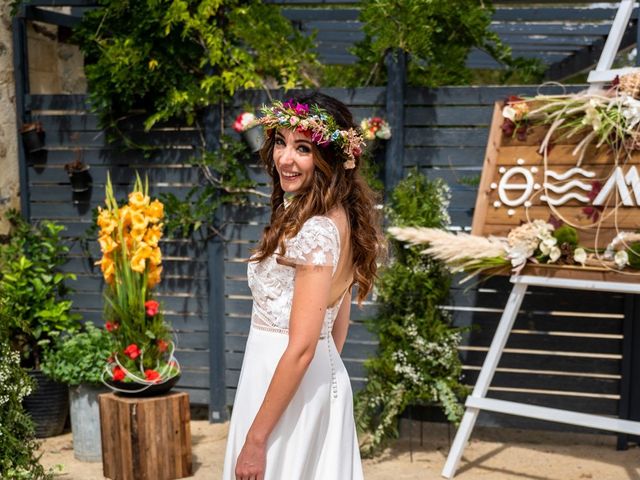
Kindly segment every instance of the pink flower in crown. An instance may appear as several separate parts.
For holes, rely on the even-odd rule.
[[[304,104],[297,103],[294,110],[295,110],[296,114],[301,115],[307,115],[309,111],[309,109],[308,105]]]
[[[290,99],[288,100],[282,104],[282,107],[285,109],[294,109],[294,104],[293,99]]]
[[[292,127],[296,125],[301,120],[296,116],[291,116],[289,120],[289,122]]]

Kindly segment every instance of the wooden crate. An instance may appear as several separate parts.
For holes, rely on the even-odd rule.
[[[192,464],[189,399],[188,393],[174,392],[162,396],[139,398],[119,396],[113,393],[103,394],[99,396],[102,443],[103,473],[105,477],[115,480],[169,480],[191,476]]]

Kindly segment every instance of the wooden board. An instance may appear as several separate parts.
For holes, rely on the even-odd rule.
[[[104,477],[115,480],[129,480],[142,479],[169,480],[191,476],[192,464],[190,422],[189,395],[183,392],[175,392],[160,396],[139,398],[118,396],[112,393],[99,395]]]
[[[538,127],[530,128],[525,139],[508,137],[501,131],[503,103],[498,101],[495,105],[473,219],[472,234],[506,236],[510,230],[527,221],[557,219],[577,229],[581,246],[602,252],[620,231],[634,232],[640,223],[640,154],[636,153],[618,159],[608,145],[588,147],[581,163],[574,150],[582,138],[579,134],[569,139],[553,137],[552,146],[545,157],[538,149],[547,132],[545,128]],[[574,266],[542,265],[527,267],[524,273],[547,276],[628,282],[637,282],[640,278],[640,272],[629,271],[619,272],[609,266],[581,268]],[[506,268],[502,273],[510,274]]]

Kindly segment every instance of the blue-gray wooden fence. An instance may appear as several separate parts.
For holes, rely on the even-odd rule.
[[[28,156],[20,149],[22,207],[29,220],[54,219],[68,226],[65,234],[72,247],[66,270],[76,273],[74,309],[86,319],[102,324],[101,276],[81,247],[79,238],[92,223],[92,209],[101,203],[107,171],[111,172],[118,196],[125,196],[135,170],[150,177],[152,195],[170,191],[181,197],[201,179],[199,171],[187,162],[203,139],[194,128],[173,124],[163,125],[144,133],[137,118],[129,120],[128,135],[159,148],[149,156],[137,151],[122,151],[108,143],[83,95],[29,95],[24,24],[18,16],[14,21],[14,39],[18,113],[22,121],[41,120],[46,131],[46,151]],[[533,289],[527,295],[492,388],[491,396],[512,400],[527,399],[530,403],[610,415],[638,417],[638,386],[628,381],[639,357],[631,339],[638,343],[639,334],[633,334],[634,298],[615,294],[601,295]],[[178,387],[189,392],[193,404],[208,404],[212,420],[223,420],[232,404],[248,329],[251,303],[246,282],[246,258],[268,218],[264,198],[255,198],[255,206],[221,210],[216,218],[226,241],[217,238],[212,241],[168,240],[163,242],[165,273],[159,292],[177,339],[179,358],[185,371]],[[453,188],[451,215],[456,228],[469,228],[476,194],[475,180],[479,178],[494,101],[512,94],[534,94],[532,87],[458,87],[431,89],[404,87],[401,56],[395,65],[390,61],[389,88],[330,89],[326,91],[349,104],[358,118],[379,113],[386,114],[396,133],[388,144],[385,170],[387,191],[411,168],[417,167],[428,176],[444,178]],[[590,20],[576,29],[548,25],[544,22],[575,18],[575,11],[549,5],[531,17],[531,9],[515,6],[497,10],[493,29],[528,52],[541,42],[557,57],[545,58],[559,68],[567,58],[578,55],[607,33],[613,9],[605,7],[579,11]],[[510,288],[505,279],[495,279],[467,290],[454,285],[448,306],[456,325],[473,327],[465,337],[461,350],[466,382],[473,385]],[[313,2],[283,0],[286,15],[306,33],[318,28],[319,51],[329,63],[343,63],[346,50],[361,34],[352,10],[308,8]],[[354,309],[352,324],[343,357],[356,391],[365,382],[364,360],[375,353],[376,341],[362,323],[375,312],[375,305],[368,302],[363,310]],[[93,189],[86,195],[73,197],[63,165],[78,155],[91,166]],[[226,112],[225,125],[229,125],[241,102],[257,104],[267,100],[263,92],[244,92],[233,110]],[[213,109],[204,120],[204,136],[210,149],[216,141],[217,112]],[[505,425],[532,426],[532,421],[486,414],[484,422]],[[265,175],[254,165],[250,170],[264,192],[268,191]],[[70,26],[77,20],[58,15],[41,19]],[[29,7],[25,15],[51,15],[45,11]],[[88,245],[96,260],[99,251],[93,239]],[[93,2],[73,0],[74,5],[83,6]]]
[[[41,120],[46,131],[46,152],[28,157],[27,198],[31,220],[54,219],[68,226],[65,234],[72,243],[71,258],[65,269],[76,273],[74,309],[86,319],[102,324],[101,278],[98,269],[92,266],[77,239],[92,222],[92,209],[101,204],[107,171],[111,172],[119,196],[125,195],[135,170],[149,176],[152,194],[171,191],[180,196],[201,179],[198,170],[187,163],[201,137],[194,129],[167,124],[145,135],[132,119],[130,134],[162,148],[149,156],[134,151],[122,152],[108,143],[93,114],[88,112],[85,96],[32,96],[26,96],[26,107],[34,119]],[[214,419],[224,419],[227,412],[220,404],[232,405],[250,320],[251,299],[246,282],[246,258],[268,219],[266,200],[256,197],[252,207],[229,208],[220,213],[226,242],[216,244],[186,240],[167,240],[162,245],[165,258],[165,275],[159,292],[177,337],[178,355],[185,371],[178,387],[189,392],[193,403],[210,404]],[[594,296],[575,292],[555,292],[532,288],[525,301],[490,393],[495,397],[557,407],[568,406],[583,411],[614,415],[619,414],[625,298],[621,295]],[[454,87],[435,89],[407,88],[403,112],[405,132],[395,131],[402,141],[404,162],[397,168],[402,174],[416,166],[430,178],[443,178],[451,185],[453,197],[450,212],[455,226],[464,229],[470,226],[476,192],[473,180],[480,174],[494,101],[510,94],[535,94],[531,87]],[[466,384],[474,383],[510,289],[505,279],[495,279],[468,290],[454,285],[449,306],[455,325],[475,327],[466,334],[461,348]],[[375,312],[375,304],[367,303],[362,311],[354,307],[352,324],[343,357],[356,391],[365,381],[364,360],[375,353],[376,342],[362,322]],[[330,89],[326,92],[348,103],[358,118],[385,112],[387,93],[386,88],[348,89]],[[91,167],[94,188],[86,198],[73,198],[63,165],[79,153]],[[248,92],[238,99],[237,108],[228,111],[224,124],[229,126],[241,103],[259,104],[267,99],[261,92]],[[485,422],[506,425],[530,425],[531,421],[487,415]],[[256,165],[249,168],[263,191],[268,191],[267,178]],[[90,250],[97,259],[98,247],[91,239]]]

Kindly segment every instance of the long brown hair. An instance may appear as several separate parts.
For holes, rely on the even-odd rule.
[[[343,165],[346,157],[342,151],[334,148],[332,144],[325,148],[312,147],[315,167],[313,180],[309,188],[293,197],[285,210],[284,203],[284,191],[281,186],[273,158],[276,133],[274,129],[267,132],[267,137],[260,154],[263,163],[273,182],[273,191],[271,197],[271,218],[256,249],[255,261],[262,261],[277,251],[281,254],[285,254],[285,240],[291,238],[297,234],[308,219],[317,215],[325,215],[334,208],[340,206],[344,208],[350,225],[350,236],[354,268],[354,279],[351,285],[358,284],[357,300],[360,305],[372,289],[377,270],[377,258],[383,245],[378,210],[376,209],[377,197],[361,175],[360,168],[361,159],[357,159],[355,168],[347,170]],[[294,98],[294,102],[318,106],[328,112],[335,120],[341,129],[357,128],[350,111],[342,102],[321,93],[316,92]]]

